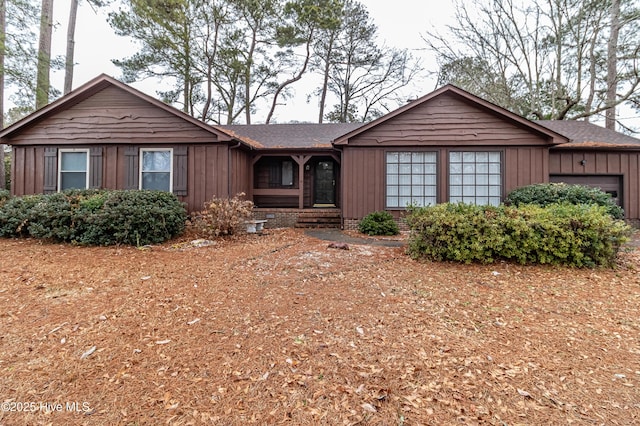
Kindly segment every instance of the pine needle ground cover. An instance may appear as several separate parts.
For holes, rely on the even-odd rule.
[[[1,425],[267,424],[597,424],[634,424],[640,419],[640,250],[626,245],[614,268],[579,269],[554,266],[530,266],[501,262],[487,265],[412,261],[403,248],[351,244],[349,250],[336,250],[298,230],[271,230],[260,236],[248,235],[197,244],[187,238],[140,249],[125,246],[89,247],[45,243],[31,239],[0,239],[0,367]],[[17,411],[18,403],[38,403],[35,410]]]

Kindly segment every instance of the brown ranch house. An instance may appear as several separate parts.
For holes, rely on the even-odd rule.
[[[324,225],[353,229],[367,213],[385,209],[399,217],[409,202],[425,205],[449,201],[497,205],[512,189],[533,183],[563,182],[593,185],[611,193],[624,209],[629,222],[640,222],[640,140],[581,121],[530,121],[456,87],[447,85],[371,122],[347,124],[291,124],[212,126],[197,120],[106,75],[101,75],[60,99],[1,131],[0,142],[12,146],[11,186],[13,195],[48,193],[71,188],[154,189],[174,192],[192,212],[202,209],[204,202],[214,197],[228,197],[242,192],[256,204],[255,217],[268,219],[267,227]]]

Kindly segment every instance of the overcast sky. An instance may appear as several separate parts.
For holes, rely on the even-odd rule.
[[[450,1],[430,2],[428,14],[425,12],[425,0],[361,0],[378,26],[382,44],[391,47],[411,49],[414,56],[421,56],[426,70],[435,71],[435,61],[422,49],[426,46],[419,35],[435,25],[441,26],[451,19],[452,11]],[[120,74],[120,69],[112,64],[110,60],[126,57],[136,52],[136,48],[129,40],[116,36],[106,21],[106,14],[100,10],[96,15],[86,1],[80,1],[76,30],[76,46],[75,50],[74,89],[98,75],[104,73],[117,78]],[[296,102],[288,102],[287,107],[276,110],[277,121],[286,122],[291,120],[306,121],[315,121],[317,117],[317,104],[314,99],[307,105],[307,92],[312,89],[296,85]],[[70,0],[54,0],[54,20],[56,24],[53,37],[53,55],[64,55],[69,8]],[[435,89],[435,81],[426,79],[408,90],[407,97],[413,98],[426,94]],[[141,82],[132,85],[155,98],[154,82]],[[52,82],[57,88],[62,89],[64,76],[62,71],[52,73]],[[264,118],[256,114],[257,123]]]

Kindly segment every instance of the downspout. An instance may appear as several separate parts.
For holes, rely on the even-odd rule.
[[[239,148],[242,144],[242,142],[239,142],[234,146],[229,147],[228,160],[227,168],[228,170],[228,198],[232,198],[232,180],[231,155],[231,150],[233,150]]]

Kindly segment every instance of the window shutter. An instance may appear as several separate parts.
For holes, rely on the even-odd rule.
[[[53,193],[57,191],[57,148],[53,147],[44,147],[44,174],[43,191],[45,194],[49,193]]]
[[[89,188],[93,189],[97,189],[102,187],[102,173],[103,151],[102,147],[93,147],[90,149],[89,182]]]
[[[125,180],[125,189],[139,189],[139,151],[137,146],[127,146],[124,153],[125,157],[125,171],[126,175]]]
[[[187,166],[188,146],[177,146],[173,148],[173,194],[180,196],[187,196],[187,180],[188,182]]]

